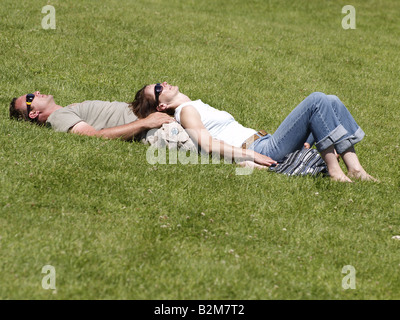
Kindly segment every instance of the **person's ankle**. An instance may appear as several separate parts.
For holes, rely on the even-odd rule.
[[[333,167],[328,167],[329,174],[334,176],[345,175],[345,174],[340,167],[338,167],[334,166],[336,167],[331,168]]]

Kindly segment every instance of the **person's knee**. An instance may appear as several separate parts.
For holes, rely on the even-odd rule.
[[[340,103],[341,102],[339,98],[335,95],[327,95],[328,99],[333,102],[338,103]]]
[[[321,92],[315,92],[311,94],[308,97],[312,103],[313,108],[316,108],[320,110],[323,109],[327,108],[331,108],[331,105],[329,97],[325,94]]]
[[[315,100],[326,100],[328,96],[325,94],[321,92],[314,92],[310,94],[309,97]]]

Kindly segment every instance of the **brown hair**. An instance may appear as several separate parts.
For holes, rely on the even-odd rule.
[[[16,100],[19,98],[13,98],[11,102],[9,107],[9,111],[10,119],[18,120],[22,120],[31,122],[36,124],[37,125],[42,126],[43,124],[38,121],[38,116],[34,118],[30,118],[27,112],[27,110],[22,109],[17,109],[15,103],[16,105]]]
[[[22,120],[29,121],[28,115],[24,113],[24,111],[18,109],[17,110],[15,105],[16,101],[19,98],[13,98],[11,102],[9,107],[9,111],[10,119]]]
[[[146,85],[137,92],[135,96],[134,101],[129,104],[129,105],[132,110],[138,117],[139,118],[146,118],[148,115],[157,111],[157,107],[156,102],[152,100],[145,96],[145,92],[144,92],[147,85]]]

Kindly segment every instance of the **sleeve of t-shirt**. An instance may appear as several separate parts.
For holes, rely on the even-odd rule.
[[[54,130],[58,132],[67,132],[74,126],[78,123],[82,121],[83,121],[74,111],[72,108],[65,107],[60,109],[59,109],[52,113],[50,116],[47,121]]]

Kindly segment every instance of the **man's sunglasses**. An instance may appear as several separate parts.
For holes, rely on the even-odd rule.
[[[154,90],[156,102],[157,107],[159,104],[159,96],[163,90],[163,86],[159,83],[158,82],[155,86]]]
[[[28,115],[29,121],[32,121],[30,122],[36,121],[36,118],[33,119],[29,117],[29,114],[31,110],[31,106],[32,102],[35,97],[35,95],[30,93],[31,94],[27,94],[26,97],[27,114]]]

